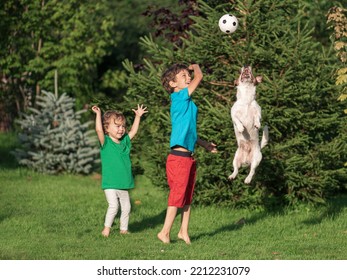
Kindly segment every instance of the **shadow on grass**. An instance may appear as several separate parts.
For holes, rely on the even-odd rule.
[[[235,231],[241,229],[245,224],[250,225],[254,224],[263,219],[269,216],[269,214],[265,212],[263,213],[258,213],[254,215],[250,218],[244,219],[246,218],[241,218],[240,220],[228,225],[223,226],[219,228],[209,232],[206,232],[191,236],[191,240],[195,240],[195,241],[205,237],[209,237],[220,234],[221,233],[229,231]]]
[[[145,218],[140,221],[132,223],[128,226],[131,228],[131,232],[139,232],[147,230],[150,228],[155,228],[157,225],[165,223],[164,222],[164,221],[166,214],[166,209],[164,209],[164,210],[156,215],[146,218]]]
[[[14,155],[11,154],[11,151],[14,151],[18,146],[16,135],[12,133],[0,133],[0,168],[6,169],[10,169],[17,168],[18,166],[17,160],[16,160]]]
[[[272,211],[268,212],[257,213],[248,218],[240,218],[239,220],[232,223],[213,230],[197,234],[191,236],[191,240],[198,240],[205,237],[210,237],[224,232],[231,231],[235,231],[241,229],[245,224],[250,225],[254,224],[272,215],[278,215],[279,211]],[[131,223],[129,226],[131,228],[131,232],[139,232],[147,230],[150,228],[154,228],[161,224],[163,226],[166,214],[166,209],[165,209],[156,215],[149,217],[143,219],[139,221]],[[180,216],[180,211],[178,211],[175,221],[177,218],[177,216]]]
[[[317,216],[307,220],[303,222],[304,224],[309,225],[313,225],[321,223],[324,219],[330,219],[335,220],[342,213],[343,209],[347,207],[347,195],[343,195],[339,196],[329,200],[326,204],[325,208],[320,215]]]
[[[7,214],[3,213],[0,215],[0,223],[7,219],[11,218],[12,215],[9,213],[8,214],[6,213]]]
[[[6,152],[8,151],[2,151],[4,150],[0,149],[0,168],[5,169],[13,169],[18,167],[19,166],[14,156],[11,155]]]

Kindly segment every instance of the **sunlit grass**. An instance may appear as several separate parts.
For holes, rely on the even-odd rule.
[[[96,176],[63,175],[57,176],[43,175],[17,166],[12,162],[8,166],[1,160],[0,169],[0,258],[12,260],[61,259],[103,260],[112,259],[133,260],[192,259],[214,260],[219,259],[252,260],[268,260],[275,259],[292,260],[347,259],[347,197],[339,197],[320,207],[303,206],[297,210],[280,209],[276,212],[241,210],[216,207],[198,207],[193,204],[190,228],[191,245],[187,246],[184,242],[178,240],[176,236],[179,226],[179,216],[176,220],[172,230],[172,244],[163,244],[155,237],[164,222],[166,206],[166,192],[152,186],[151,181],[144,175],[136,177],[136,189],[131,191],[132,209],[129,228],[132,234],[124,236],[118,233],[119,222],[117,217],[112,233],[107,240],[100,235],[107,205],[100,184],[100,178]],[[6,161],[11,161],[10,157],[6,156]]]

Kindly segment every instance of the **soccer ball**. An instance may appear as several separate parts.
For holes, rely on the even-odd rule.
[[[234,16],[230,14],[224,14],[219,20],[219,27],[221,31],[227,34],[231,34],[231,33],[235,32],[238,27],[238,19]]]

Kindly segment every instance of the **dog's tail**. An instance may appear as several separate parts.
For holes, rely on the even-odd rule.
[[[268,127],[266,124],[263,129],[263,131],[261,143],[261,149],[267,145],[269,140],[269,132]]]

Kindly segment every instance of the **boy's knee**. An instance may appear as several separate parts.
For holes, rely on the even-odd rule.
[[[118,208],[118,204],[116,203],[108,203],[108,207],[113,209],[117,209]]]
[[[129,214],[131,210],[131,205],[123,207],[125,209],[122,209],[122,213],[127,214]]]

